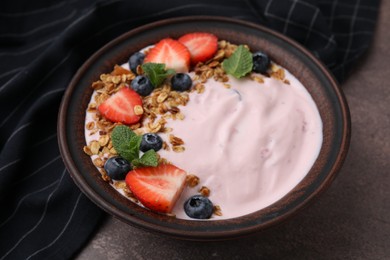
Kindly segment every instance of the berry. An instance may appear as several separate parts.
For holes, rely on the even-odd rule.
[[[209,219],[211,216],[213,212],[213,204],[208,198],[201,195],[195,195],[191,197],[185,202],[184,207],[185,212],[189,217],[199,219]]]
[[[142,106],[142,101],[140,96],[133,90],[129,88],[126,87],[122,88],[116,93],[111,96],[99,105],[98,109],[101,114],[107,119],[113,122],[118,122],[129,125],[132,124],[137,123],[140,119],[142,115],[135,114],[134,109],[137,106]]]
[[[136,91],[139,95],[143,96],[147,96],[148,95],[153,91],[154,87],[151,82],[146,76],[142,75],[138,75],[132,80],[131,84],[131,88]]]
[[[173,69],[177,72],[188,72],[190,63],[190,54],[187,48],[181,43],[177,41],[170,38],[165,38],[159,42],[152,48],[150,50],[144,59],[144,63],[152,62],[153,63],[162,63],[166,65],[166,69]]]
[[[262,52],[257,52],[253,54],[253,69],[251,69],[255,72],[262,73],[266,73],[270,64],[270,60],[267,54],[266,54]]]
[[[162,213],[170,213],[181,194],[185,186],[186,172],[171,164],[161,164],[156,167],[143,167],[134,169],[128,173],[125,180],[128,187],[133,194],[143,205],[151,210]]]
[[[141,52],[135,52],[134,54],[130,56],[128,63],[129,63],[129,67],[132,72],[136,74],[137,73],[137,69],[138,65],[142,65],[143,62],[145,57],[145,54]]]
[[[140,146],[140,150],[143,152],[145,152],[152,149],[157,152],[159,150],[162,148],[163,141],[161,137],[158,135],[154,133],[147,133],[142,136],[142,140]]]
[[[180,91],[184,91],[189,90],[192,86],[192,81],[191,77],[187,74],[183,73],[176,73],[171,79],[171,85],[173,90]]]
[[[204,62],[212,58],[217,51],[218,47],[218,38],[214,34],[202,32],[197,32],[193,33],[189,33],[184,35],[177,40],[185,45],[188,49],[191,55],[191,64],[195,64],[199,62]]]
[[[116,180],[124,180],[126,176],[127,173],[132,170],[132,168],[129,162],[123,158],[118,156],[114,157],[112,157],[107,160],[104,165],[104,168],[107,174],[111,179]]]

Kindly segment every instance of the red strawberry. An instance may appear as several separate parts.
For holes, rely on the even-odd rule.
[[[144,63],[150,62],[155,63],[164,63],[166,66],[166,68],[173,69],[178,73],[181,72],[188,72],[190,63],[190,54],[188,50],[184,45],[177,41],[170,38],[166,38],[157,43],[154,47],[150,49],[144,60]]]
[[[98,106],[99,112],[107,119],[113,122],[120,122],[126,124],[131,124],[135,123],[139,121],[142,115],[137,115],[134,110],[136,106],[142,106],[142,100],[138,93],[131,89],[126,87],[124,87],[116,93],[111,96]]]
[[[190,52],[191,56],[191,64],[195,64],[199,62],[204,62],[213,57],[216,52],[218,48],[218,38],[214,35],[210,33],[200,32],[196,32],[192,33],[189,33],[182,36],[177,40],[186,46]]]
[[[186,172],[171,164],[161,164],[156,167],[144,167],[135,169],[129,172],[126,177],[126,184],[134,195],[143,205],[151,210],[162,213],[170,213],[179,197],[185,185],[186,176]]]

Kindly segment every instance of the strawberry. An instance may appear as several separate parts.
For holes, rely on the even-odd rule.
[[[204,62],[208,60],[213,57],[216,52],[218,48],[218,38],[214,34],[202,32],[196,32],[192,33],[189,33],[182,36],[177,40],[185,45],[188,49],[191,55],[191,64],[195,64],[199,62]]]
[[[133,124],[139,121],[142,115],[136,114],[134,110],[136,106],[142,106],[142,100],[140,96],[133,90],[127,87],[123,87],[116,93],[111,96],[98,106],[99,112],[107,119],[113,122],[119,122],[125,124]]]
[[[128,187],[137,199],[146,207],[156,212],[165,213],[170,213],[181,194],[182,190],[184,189],[186,177],[186,172],[171,164],[161,164],[156,167],[145,167],[134,169],[128,173],[125,180]]]
[[[164,63],[167,69],[174,69],[177,73],[182,72],[188,72],[190,64],[190,54],[188,50],[184,45],[177,41],[170,38],[165,38],[157,43],[147,54],[144,60],[144,64],[149,62],[154,63]]]

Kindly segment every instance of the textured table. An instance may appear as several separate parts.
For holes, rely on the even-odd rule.
[[[318,201],[287,222],[252,236],[231,241],[202,243],[176,240],[143,231],[125,224],[111,217],[107,218],[78,256],[77,259],[204,259],[286,259],[390,259],[390,123],[390,47],[390,20],[386,18],[390,13],[390,1],[382,1],[382,5],[376,34],[371,50],[352,75],[342,86],[344,90],[350,106],[352,121],[352,134],[350,150],[343,168],[331,187],[321,196]]]

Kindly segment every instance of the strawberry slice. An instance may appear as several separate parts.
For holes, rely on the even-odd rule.
[[[135,110],[136,106],[142,106],[142,100],[138,93],[131,89],[127,87],[123,87],[116,93],[111,96],[98,106],[99,112],[107,119],[113,122],[119,122],[125,124],[133,124],[139,121],[142,115],[136,114]]]
[[[190,54],[188,50],[184,45],[177,41],[170,38],[165,38],[157,43],[154,47],[150,49],[144,60],[144,63],[152,62],[153,63],[164,63],[167,69],[174,69],[177,73],[182,72],[188,72],[190,63]]]
[[[128,173],[125,180],[128,187],[134,195],[143,205],[151,210],[162,213],[170,213],[184,188],[186,177],[186,172],[171,164],[161,164],[156,167],[145,167],[134,169]]]
[[[191,56],[191,64],[195,64],[199,62],[204,62],[208,60],[214,56],[217,51],[218,47],[218,38],[214,34],[202,32],[196,32],[192,33],[189,33],[182,36],[177,40],[186,46],[190,52]]]

